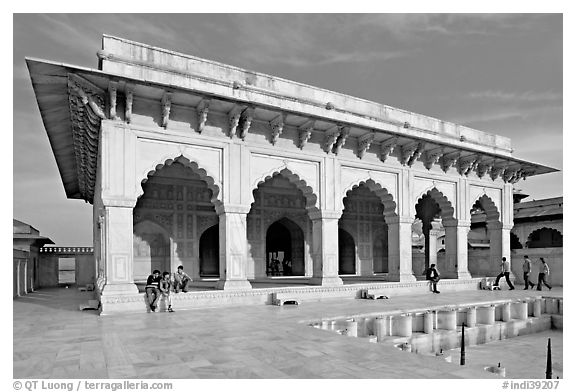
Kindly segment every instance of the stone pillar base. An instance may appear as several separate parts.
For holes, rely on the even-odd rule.
[[[325,286],[338,286],[343,285],[343,281],[340,277],[336,276],[337,277],[311,277],[309,281],[311,284]]]
[[[232,280],[228,279],[230,280],[219,280],[217,283],[216,288],[222,290],[251,290],[252,288],[251,284],[246,280]]]
[[[472,277],[469,271],[458,271],[457,274],[457,279],[471,279]]]
[[[393,273],[389,273],[388,275],[389,281],[398,282],[416,282],[417,280],[414,274],[407,274]]]
[[[129,295],[138,294],[139,292],[138,287],[133,283],[118,283],[112,284],[108,283],[104,285],[100,296],[108,296]]]

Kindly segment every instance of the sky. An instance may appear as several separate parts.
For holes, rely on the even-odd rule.
[[[562,114],[563,18],[560,14],[210,14],[14,14],[13,23],[13,217],[34,226],[60,246],[92,246],[92,206],[80,200],[68,200],[43,126],[25,62],[27,56],[97,69],[96,51],[101,48],[101,35],[105,33],[343,93],[511,138],[515,156],[562,170],[563,151]],[[563,196],[562,172],[529,178],[516,184],[531,199]]]

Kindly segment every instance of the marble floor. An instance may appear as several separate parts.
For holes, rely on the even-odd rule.
[[[171,313],[150,313],[102,316],[91,310],[78,311],[78,305],[92,298],[93,293],[61,288],[41,290],[13,300],[13,378],[141,378],[152,379],[175,378],[406,378],[497,378],[472,364],[461,366],[438,359],[399,351],[383,344],[375,344],[309,327],[306,321],[399,309],[407,309],[446,304],[458,304],[508,298],[520,298],[540,294],[562,296],[562,290],[556,288],[551,291],[468,291],[436,295],[400,296],[385,300],[372,301],[353,299],[328,300],[320,302],[306,302],[298,306],[281,307],[261,305],[182,310]],[[512,353],[515,346],[510,341]]]

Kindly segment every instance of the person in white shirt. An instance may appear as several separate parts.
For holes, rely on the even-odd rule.
[[[542,290],[542,284],[544,284],[550,290],[553,288],[548,284],[546,279],[550,272],[549,267],[545,261],[544,258],[540,257],[541,263],[538,277],[538,281],[537,290],[540,291]]]
[[[510,277],[510,263],[511,262],[507,261],[506,257],[503,257],[502,260],[501,267],[501,271],[499,275],[497,276],[495,284],[497,286],[499,286],[499,281],[502,277],[506,277],[505,278],[510,290],[514,290],[515,288],[511,281],[510,280],[509,275]]]

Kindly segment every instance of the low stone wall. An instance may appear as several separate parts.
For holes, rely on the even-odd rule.
[[[419,294],[429,294],[430,290],[428,281],[417,281],[419,282],[401,283],[390,282],[378,283],[347,284],[333,287],[310,286],[283,288],[266,288],[247,290],[231,291],[213,290],[172,294],[174,309],[185,309],[209,307],[243,305],[272,305],[273,293],[291,293],[295,298],[305,301],[318,301],[337,298],[350,299],[360,298],[362,290],[371,289],[385,290],[387,296],[395,296]],[[102,314],[147,312],[144,293],[140,293],[134,295],[100,296]],[[475,279],[449,280],[441,280],[437,286],[440,291],[449,292],[479,289],[480,278]]]

